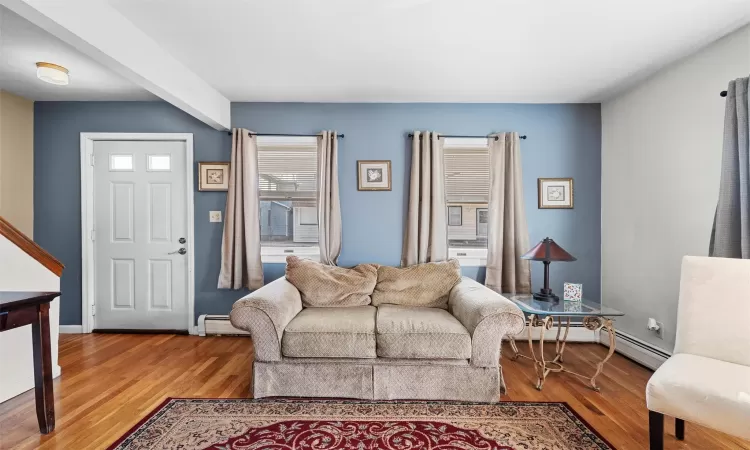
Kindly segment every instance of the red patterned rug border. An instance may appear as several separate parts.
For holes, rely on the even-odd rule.
[[[167,397],[106,449],[112,450],[121,444],[159,413],[166,410],[167,405],[175,401],[230,401],[234,402],[239,401],[260,402],[276,402],[280,401],[306,403],[331,403],[342,402],[356,404],[443,404],[470,405],[517,405],[522,406],[526,405],[551,404],[563,406],[565,412],[571,414],[574,418],[613,450],[617,449],[605,438],[585,419],[566,402],[562,401],[502,401],[493,403],[429,400],[375,400],[344,398],[308,398],[286,397],[266,397],[258,399],[248,398],[217,398]]]

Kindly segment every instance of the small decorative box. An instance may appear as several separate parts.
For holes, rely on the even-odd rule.
[[[579,302],[582,300],[582,284],[570,283],[564,283],[564,301],[568,301]]]

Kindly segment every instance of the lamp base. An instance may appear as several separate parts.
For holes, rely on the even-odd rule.
[[[535,300],[549,302],[559,302],[559,297],[551,292],[547,293],[543,292],[538,292],[533,294],[533,297]]]

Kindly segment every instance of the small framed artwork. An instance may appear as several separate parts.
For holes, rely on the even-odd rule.
[[[538,209],[573,209],[573,178],[538,178]]]
[[[199,191],[228,191],[229,181],[229,172],[230,162],[199,162]]]
[[[462,226],[462,206],[448,206],[448,226]]]
[[[373,160],[362,160],[357,161],[358,179],[358,190],[363,191],[391,191],[391,160],[386,160],[375,161]]]

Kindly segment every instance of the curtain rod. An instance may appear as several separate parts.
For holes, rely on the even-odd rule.
[[[438,138],[488,138],[491,136],[478,136],[456,135],[444,135],[440,134]],[[521,139],[527,139],[527,135],[522,135],[518,137]],[[414,136],[413,133],[409,133],[408,136],[410,138]],[[499,137],[495,136],[495,140],[499,140]]]
[[[726,97],[728,94],[728,92],[726,91],[721,91],[720,96],[722,97]]]
[[[283,136],[300,137],[320,137],[320,134],[286,134],[266,133],[249,133],[250,135],[261,136],[278,136],[285,137]],[[336,136],[339,138],[343,138],[346,136],[343,134],[337,134]],[[227,131],[227,135],[232,135],[232,131]]]

